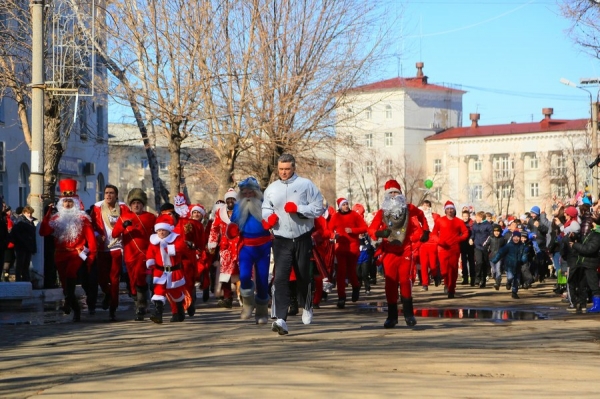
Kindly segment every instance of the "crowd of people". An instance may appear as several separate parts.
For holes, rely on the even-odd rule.
[[[383,328],[394,328],[398,323],[400,303],[406,326],[416,326],[412,290],[418,280],[421,291],[428,291],[430,284],[443,285],[445,294],[451,299],[457,295],[457,284],[483,288],[490,282],[497,291],[504,285],[514,299],[519,299],[518,291],[551,277],[557,278],[554,292],[576,312],[586,312],[600,313],[600,290],[598,283],[600,240],[600,220],[596,219],[597,211],[586,196],[563,203],[555,199],[550,214],[536,205],[524,215],[495,218],[492,214],[463,207],[459,218],[454,202],[445,202],[442,215],[433,212],[430,201],[425,200],[418,206],[407,202],[396,179],[385,182],[382,207],[369,215],[362,204],[351,205],[346,198],[337,198],[334,207],[328,205],[313,182],[296,174],[294,156],[285,153],[277,161],[279,179],[269,185],[263,193],[256,178],[248,177],[232,188],[208,212],[202,204],[189,204],[183,194],[178,194],[172,203],[162,205],[157,215],[146,211],[147,194],[136,187],[127,194],[125,202],[118,202],[118,187],[106,185],[103,199],[86,210],[76,194],[76,180],[66,179],[59,181],[60,196],[56,204],[50,204],[40,223],[39,235],[52,238],[54,262],[65,298],[63,311],[80,321],[82,310],[74,289],[79,282],[85,291],[88,314],[95,315],[99,288],[103,292],[102,308],[109,311],[109,320],[116,320],[121,276],[126,276],[129,293],[135,300],[135,320],[143,321],[148,314],[153,323],[161,324],[167,303],[171,311],[171,322],[181,322],[194,315],[199,294],[205,303],[212,292],[221,307],[232,308],[235,296],[240,300],[240,319],[255,318],[256,324],[271,324],[271,330],[281,335],[288,334],[287,317],[300,313],[303,324],[312,323],[313,312],[335,287],[338,309],[346,308],[348,289],[352,303],[369,294],[378,277],[383,274],[388,313]],[[28,281],[31,255],[36,252],[33,208],[24,207],[15,221],[5,205],[0,239],[5,241],[3,281],[14,260],[16,281]]]

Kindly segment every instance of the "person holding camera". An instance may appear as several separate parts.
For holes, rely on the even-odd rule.
[[[136,309],[136,321],[143,321],[147,306],[147,297],[148,287],[146,277],[147,272],[146,263],[146,254],[149,244],[150,237],[153,233],[156,220],[156,216],[150,212],[144,211],[147,204],[147,195],[141,188],[133,188],[128,194],[126,201],[131,211],[124,210],[115,225],[112,231],[112,238],[122,237],[124,259],[131,285],[131,291],[132,295],[135,299]]]

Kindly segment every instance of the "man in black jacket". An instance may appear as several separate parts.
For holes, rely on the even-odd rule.
[[[583,237],[581,242],[568,242],[572,249],[576,251],[577,255],[576,267],[575,270],[569,270],[569,282],[572,279],[578,279],[579,283],[579,293],[586,293],[586,285],[592,291],[593,306],[586,311],[589,313],[600,313],[600,289],[598,283],[598,276],[597,269],[599,261],[600,241],[600,226],[598,226]],[[585,301],[579,300],[576,304],[578,312],[580,310],[579,306],[585,306]],[[597,219],[596,223],[600,222]]]
[[[548,266],[552,263],[547,253],[547,236],[551,227],[551,222],[546,217],[545,212],[542,212],[538,206],[533,206],[530,212],[531,216],[527,223],[527,228],[534,237],[540,252],[536,252],[533,260],[534,264],[533,271],[535,274],[534,278],[537,278],[540,283],[544,281],[544,279],[549,273]]]
[[[485,288],[486,284],[486,281],[490,267],[490,260],[488,255],[488,251],[484,246],[486,242],[492,235],[493,228],[490,222],[487,221],[485,212],[479,211],[476,215],[476,223],[473,224],[471,231],[475,249],[474,251],[475,259],[475,272],[476,278],[479,282],[479,288]]]
[[[16,259],[15,275],[16,281],[30,281],[29,267],[31,262],[31,256],[37,252],[36,237],[36,229],[34,223],[34,219],[32,215],[34,211],[31,206],[25,206],[21,215],[13,227],[10,233],[10,239],[14,244]]]

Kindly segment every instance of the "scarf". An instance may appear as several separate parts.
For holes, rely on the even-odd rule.
[[[165,267],[169,266],[173,266],[170,257],[175,255],[173,254],[169,254],[169,245],[171,245],[179,235],[176,233],[170,233],[168,236],[162,239],[156,234],[151,235],[150,239],[150,243],[154,245],[158,245],[160,249],[162,264]]]

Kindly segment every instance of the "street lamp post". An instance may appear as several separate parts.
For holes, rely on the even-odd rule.
[[[595,102],[592,93],[592,92],[581,86],[576,84],[565,78],[560,78],[561,83],[584,91],[588,93],[590,98],[591,116],[591,130],[592,152],[594,156],[600,155],[598,151],[598,104],[600,97],[600,88]],[[598,180],[592,173],[592,199],[598,199]],[[580,79],[580,85],[596,85],[600,84],[600,78],[593,78],[591,79]],[[592,167],[598,165],[589,165]]]

